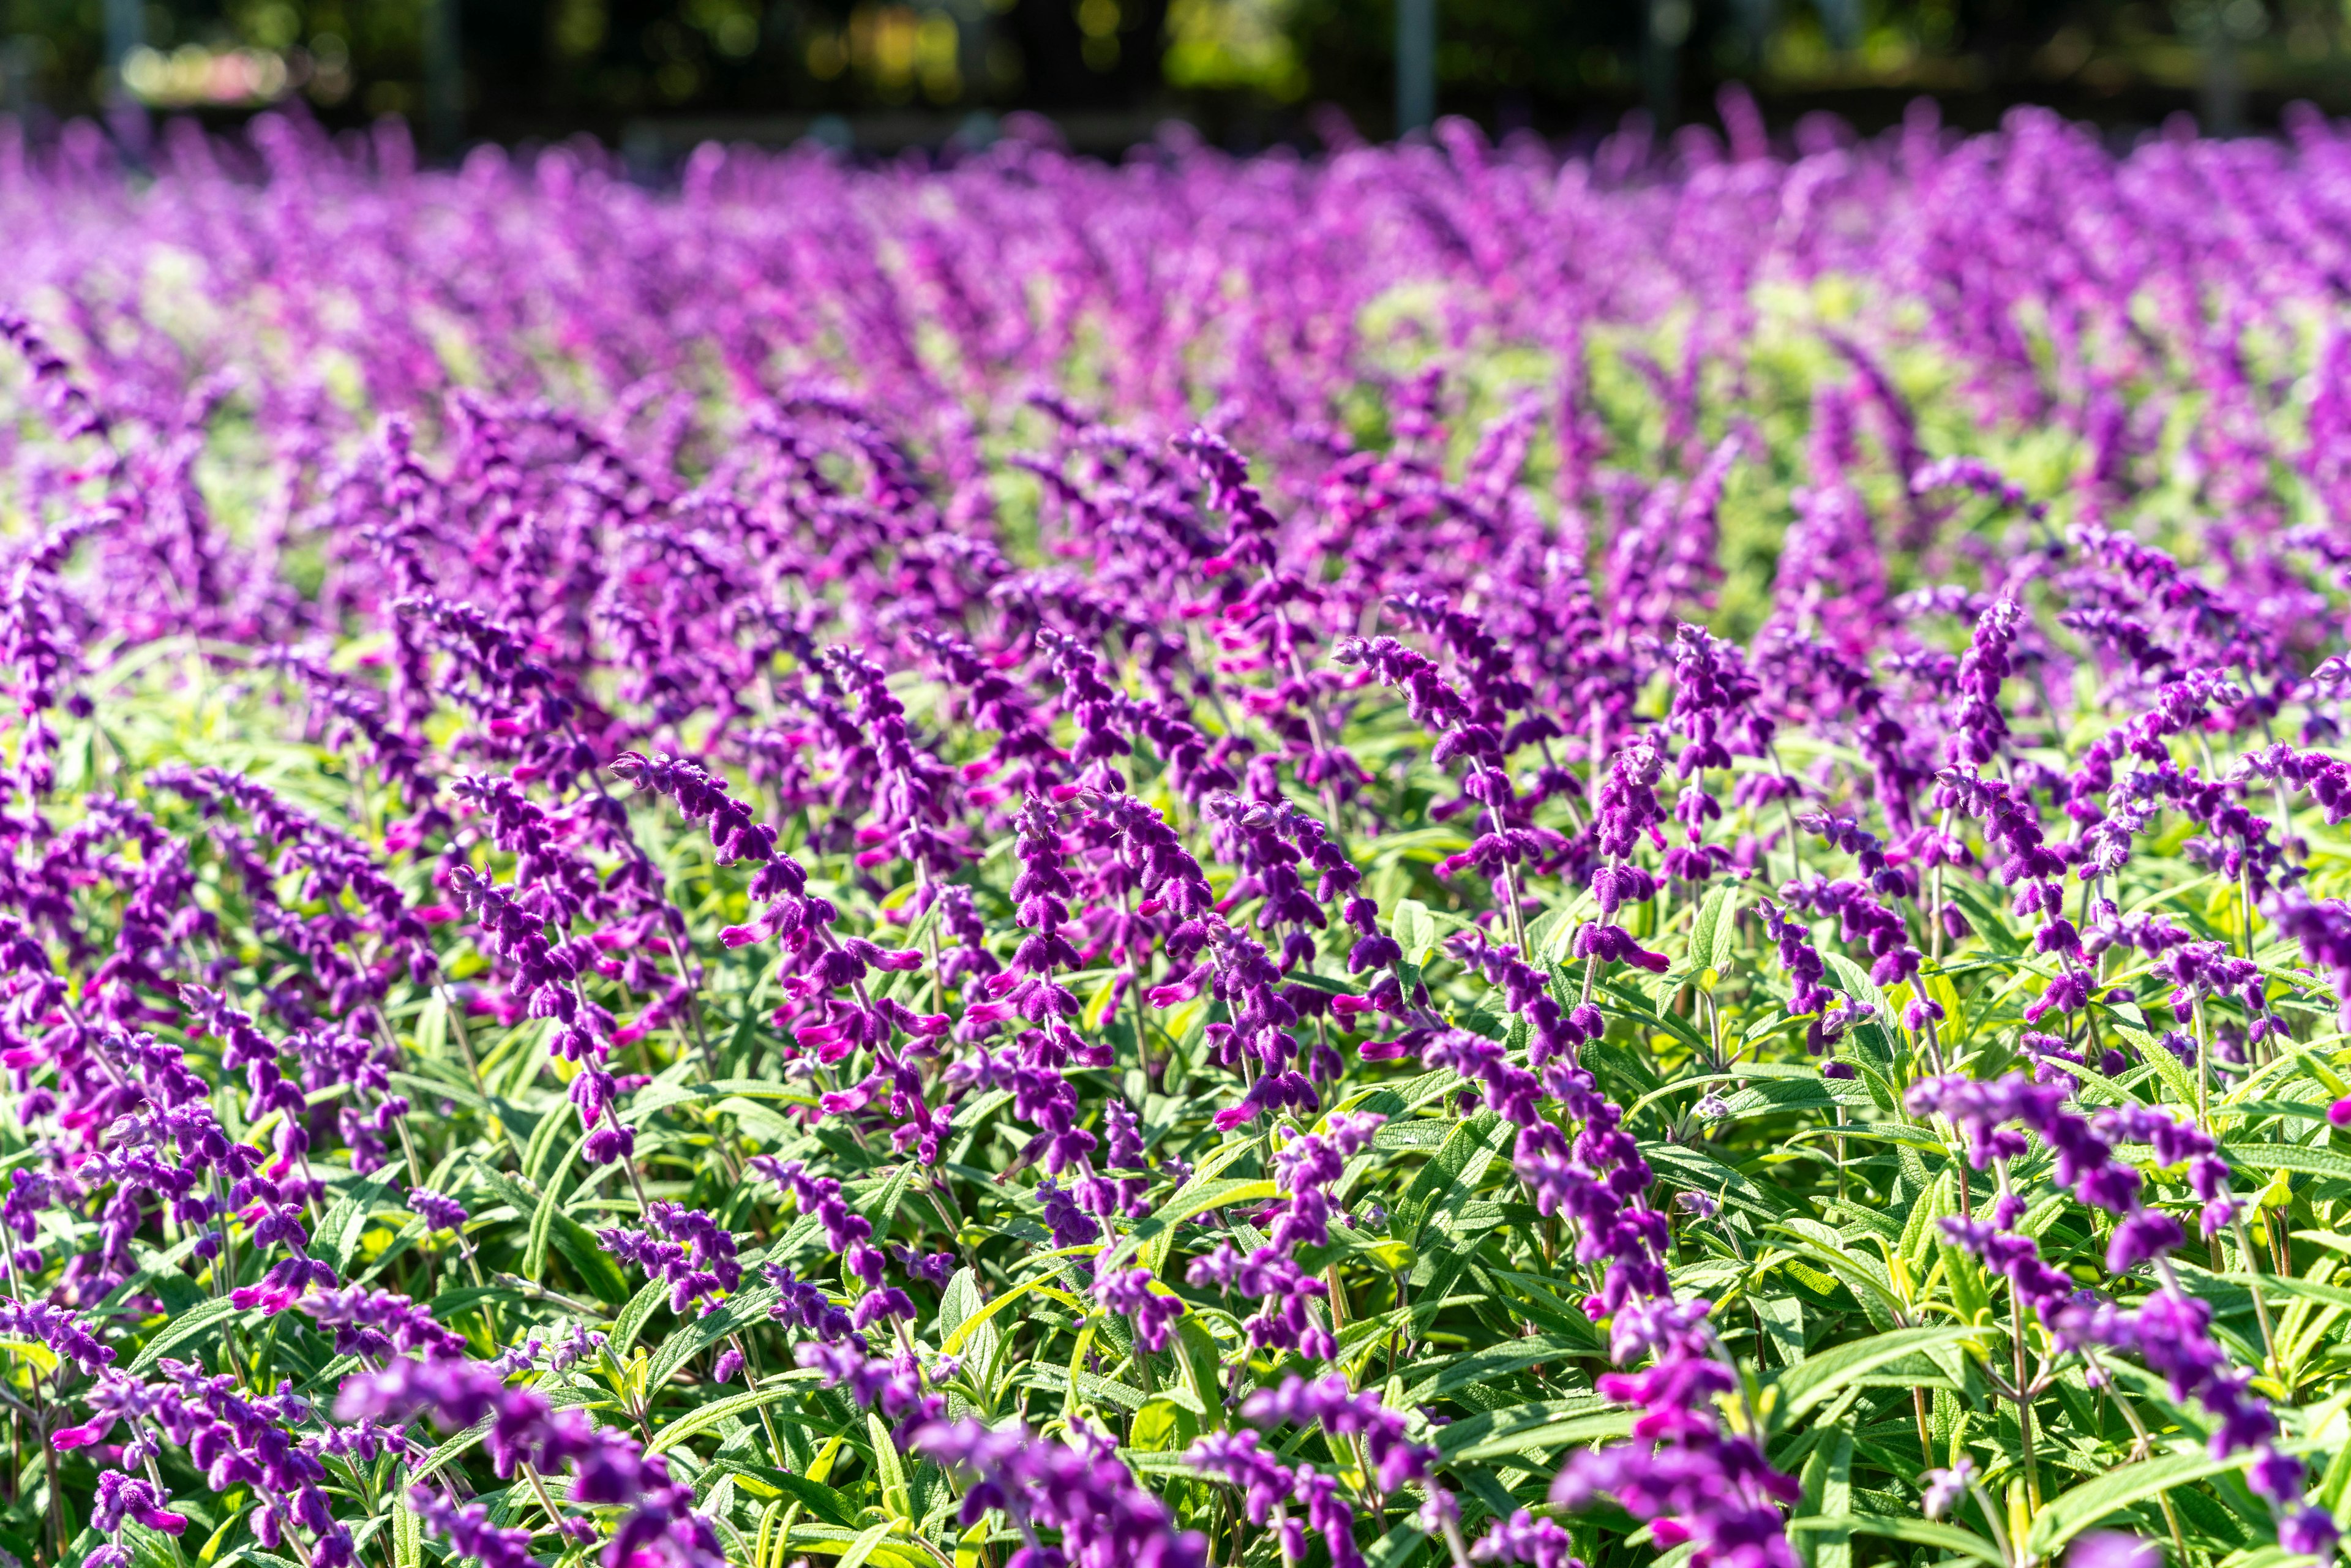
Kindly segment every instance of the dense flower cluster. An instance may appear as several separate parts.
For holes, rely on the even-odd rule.
[[[2351,338],[2342,316],[2351,136],[2304,114],[2277,143],[2158,137],[2125,157],[2041,114],[1961,139],[1923,107],[1875,143],[1812,120],[1778,146],[1739,97],[1663,147],[1631,127],[1579,159],[1447,122],[1429,142],[1240,162],[1171,140],[1103,167],[1024,136],[926,169],[705,148],[661,191],[572,146],[421,172],[394,129],[343,145],[271,115],[234,143],[176,129],[134,176],[84,126],[37,147],[0,120],[0,1395],[23,1465],[0,1497],[0,1552],[99,1568],[188,1556],[691,1568],[827,1557],[1025,1568],[1580,1568],[1654,1546],[1709,1568],[1966,1556],[2005,1568],[2335,1553],[2351,1097]]]

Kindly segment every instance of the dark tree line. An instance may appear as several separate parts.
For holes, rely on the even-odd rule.
[[[893,116],[914,134],[1019,108],[1136,124],[1161,114],[1188,118],[1217,140],[1242,144],[1329,132],[1334,108],[1367,136],[1395,129],[1395,0],[0,0],[0,107],[52,121],[125,95],[110,66],[108,17],[131,18],[141,45],[134,78],[149,104],[231,120],[265,98],[298,98],[328,123],[360,124],[386,112],[430,120],[434,104],[453,106],[459,135],[513,139],[586,132],[613,139],[645,122],[789,123],[840,115],[853,128]],[[1956,123],[1991,123],[2009,103],[2031,100],[2118,126],[2147,125],[2185,108],[2218,127],[2265,125],[2295,97],[2351,112],[2351,51],[2340,0],[1437,0],[1437,106],[1502,131],[1523,127],[1554,136],[1597,132],[1638,109],[1667,123],[1707,116],[1720,82],[1747,82],[1776,125],[1826,109],[1865,127],[1890,122],[1916,95],[1934,94]],[[269,66],[246,93],[216,57],[240,50]]]

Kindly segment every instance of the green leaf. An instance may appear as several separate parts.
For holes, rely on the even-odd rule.
[[[1448,1464],[1461,1464],[1527,1452],[1553,1450],[1579,1442],[1622,1436],[1630,1431],[1633,1412],[1620,1407],[1609,1407],[1591,1396],[1582,1399],[1537,1401],[1507,1410],[1485,1412],[1447,1425],[1437,1430],[1431,1440]]]
[[[487,1435],[491,1423],[490,1418],[486,1417],[472,1427],[463,1429],[443,1441],[412,1469],[406,1472],[406,1479],[413,1483],[421,1483]]]
[[[1849,1426],[1841,1426],[1815,1447],[1807,1459],[1802,1478],[1803,1506],[1833,1519],[1851,1512],[1851,1469],[1855,1448],[1854,1435]],[[1848,1532],[1823,1531],[1829,1538],[1812,1544],[1808,1558],[1814,1568],[1850,1568],[1852,1554]]]
[[[625,1364],[632,1348],[654,1312],[666,1303],[671,1289],[665,1281],[653,1280],[642,1288],[619,1314],[607,1338],[606,1346],[616,1363]]]
[[[438,1058],[445,1048],[448,1030],[448,1009],[445,993],[437,987],[425,999],[412,1025],[413,1041],[419,1054],[428,1059]]]
[[[1408,1515],[1363,1553],[1365,1568],[1410,1568],[1428,1543],[1429,1536],[1412,1516]]]
[[[877,1411],[870,1410],[866,1413],[867,1432],[874,1460],[877,1478],[881,1485],[885,1513],[891,1518],[912,1522],[912,1499],[905,1471],[887,1427]]]
[[[2238,1145],[2223,1144],[2220,1155],[2233,1167],[2272,1171],[2282,1170],[2351,1179],[2351,1159],[2329,1147],[2284,1144]]]
[[[572,1119],[559,1110],[551,1110],[539,1117],[523,1151],[518,1169],[523,1180],[535,1186],[541,1185],[542,1166]]]
[[[404,1492],[395,1489],[394,1500],[393,1553],[394,1568],[422,1568],[422,1540],[421,1519],[408,1505]]]
[[[592,1233],[567,1216],[559,1214],[553,1222],[553,1243],[599,1299],[617,1305],[632,1299],[626,1279]]]
[[[763,1318],[778,1297],[775,1288],[762,1284],[729,1298],[720,1309],[684,1323],[669,1333],[651,1358],[647,1375],[649,1388],[662,1388],[674,1373],[697,1354]]]
[[[1240,1179],[1199,1183],[1196,1176],[1135,1228],[1132,1238],[1142,1243],[1140,1260],[1155,1275],[1164,1272],[1177,1228],[1182,1222],[1209,1209],[1231,1205],[1259,1203],[1276,1196],[1275,1183],[1268,1179]]]
[[[347,1275],[366,1228],[370,1209],[388,1191],[388,1184],[372,1178],[353,1182],[319,1221],[310,1251],[327,1260],[340,1278]]]
[[[1729,883],[1722,883],[1709,892],[1695,915],[1687,952],[1687,966],[1696,969],[1719,968],[1712,961],[1719,926],[1733,893]]]
[[[1438,1364],[1406,1392],[1406,1404],[1422,1405],[1459,1391],[1490,1382],[1531,1366],[1593,1353],[1598,1346],[1596,1336],[1579,1341],[1553,1334],[1514,1341],[1449,1359]]]
[[[1967,1327],[1937,1326],[1896,1331],[1834,1347],[1779,1374],[1764,1389],[1762,1415],[1772,1430],[1784,1430],[1796,1417],[1827,1401],[1856,1380],[1883,1366],[1918,1353],[1964,1339],[1980,1331]]]
[[[1840,1104],[1866,1113],[1875,1110],[1875,1103],[1865,1086],[1855,1081],[1813,1078],[1764,1080],[1727,1097],[1719,1120],[1731,1121],[1805,1111],[1834,1112]]]
[[[1112,1404],[1130,1412],[1140,1410],[1148,1400],[1139,1388],[1080,1369],[1074,1377],[1074,1392],[1084,1398]],[[1030,1364],[1028,1370],[1029,1385],[1066,1396],[1072,1391],[1073,1380],[1068,1368],[1042,1362]]]
[[[1391,923],[1392,934],[1402,951],[1405,961],[1419,966],[1437,942],[1437,928],[1426,905],[1418,900],[1406,898],[1398,901]]]
[[[522,1292],[510,1287],[495,1285],[465,1285],[444,1290],[434,1296],[427,1307],[435,1319],[447,1322],[463,1312],[486,1302],[521,1302],[530,1299]]]
[[[513,1176],[488,1164],[477,1155],[471,1161],[475,1176],[494,1191],[500,1200],[513,1207],[518,1215],[532,1213],[537,1204],[536,1194]]]
[[[1723,974],[1730,973],[1737,952],[1736,946],[1738,928],[1739,902],[1736,889],[1728,883],[1716,891],[1726,895],[1721,911],[1716,921],[1710,945],[1704,956],[1707,967]],[[1694,942],[1693,955],[1698,951]]]
[[[843,1506],[841,1495],[836,1489],[812,1481],[799,1475],[759,1467],[754,1470],[759,1477],[780,1488],[826,1521],[845,1529],[853,1526],[854,1517]]]
[[[1520,1292],[1527,1305],[1555,1328],[1562,1343],[1576,1347],[1571,1354],[1604,1354],[1604,1343],[1599,1333],[1586,1315],[1580,1298],[1573,1301],[1560,1292],[1567,1284],[1559,1279],[1497,1269],[1492,1276]],[[1513,1342],[1493,1348],[1514,1349],[1527,1342]]]
[[[976,1270],[970,1266],[966,1265],[957,1269],[942,1293],[940,1310],[935,1324],[935,1336],[943,1336],[955,1331],[980,1304]]]
[[[1485,1109],[1455,1128],[1436,1154],[1420,1170],[1395,1208],[1390,1232],[1418,1244],[1424,1228],[1437,1207],[1458,1188],[1465,1193],[1473,1187],[1498,1150],[1504,1124],[1491,1109]]]
[[[872,1242],[881,1245],[889,1235],[896,1212],[920,1166],[918,1162],[910,1159],[904,1162],[882,1181],[868,1199],[860,1207],[859,1211],[872,1226]]]
[[[2172,1103],[2183,1107],[2193,1107],[2197,1102],[2197,1087],[2190,1070],[2179,1062],[2168,1048],[2160,1044],[2150,1032],[2123,1020],[2118,1010],[2115,1028],[2134,1049],[2140,1059],[2151,1066],[2171,1093]]]
[[[1189,1313],[1176,1321],[1175,1347],[1186,1385],[1206,1411],[1208,1424],[1221,1427],[1228,1420],[1220,1381],[1218,1345],[1198,1316]]]
[[[1701,1192],[1761,1218],[1776,1218],[1792,1211],[1795,1206],[1775,1188],[1763,1186],[1704,1148],[1659,1141],[1645,1141],[1638,1145],[1642,1157],[1671,1186]]]
[[[587,1133],[576,1138],[546,1180],[532,1217],[522,1272],[525,1278],[537,1281],[543,1279],[550,1234],[562,1208],[563,1186],[569,1169],[584,1147]]]
[[[847,1552],[841,1555],[839,1568],[861,1568],[898,1522],[894,1520],[885,1519],[859,1534]]]
[[[2336,1306],[2351,1308],[2351,1288],[2290,1276],[2269,1274],[2231,1273],[2217,1277],[2233,1283],[2259,1289],[2266,1295],[2297,1297]]]
[[[1793,1239],[1794,1245],[1788,1249],[1837,1277],[1853,1292],[1875,1327],[1882,1332],[1895,1328],[1905,1309],[1884,1269],[1862,1252],[1847,1250],[1841,1238],[1826,1227],[1813,1221],[1792,1220],[1768,1228]]]
[[[184,1315],[169,1320],[152,1339],[149,1340],[125,1371],[128,1375],[142,1373],[154,1365],[164,1354],[197,1340],[231,1319],[241,1315],[241,1311],[226,1297],[210,1300]]]
[[[1276,1196],[1275,1183],[1266,1178],[1249,1178],[1214,1182],[1196,1189],[1177,1192],[1137,1227],[1136,1237],[1155,1236],[1212,1208],[1258,1203]]]
[[[2076,1486],[2047,1504],[2035,1520],[2027,1544],[2035,1556],[2046,1558],[2065,1542],[2116,1512],[2175,1487],[2241,1466],[2242,1456],[2216,1459],[2201,1449],[2156,1457],[2116,1469]]]
[[[1195,1207],[1182,1207],[1217,1181],[1225,1168],[1257,1150],[1257,1140],[1238,1137],[1216,1148],[1201,1158],[1192,1174],[1162,1207],[1137,1225],[1132,1236],[1144,1243],[1140,1260],[1155,1274],[1163,1272],[1178,1222],[1207,1208],[1227,1200],[1218,1198]]]
[[[815,1372],[795,1372],[778,1375],[769,1386],[752,1390],[695,1407],[669,1426],[661,1428],[644,1447],[647,1454],[660,1452],[731,1416],[752,1411],[794,1395],[817,1379]]]
[[[933,1336],[940,1341],[956,1334],[982,1306],[976,1273],[970,1266],[958,1269],[942,1295],[941,1311]],[[1000,1340],[996,1326],[983,1322],[969,1335],[961,1357],[965,1373],[984,1405],[992,1402],[994,1368]]]
[[[1914,1203],[1905,1222],[1898,1254],[1906,1262],[1914,1280],[1923,1279],[1935,1240],[1940,1233],[1938,1221],[1952,1211],[1957,1188],[1950,1171],[1940,1172],[1924,1194]]]
[[[1059,1275],[1050,1273],[1038,1276],[1005,1291],[966,1318],[940,1346],[941,1354],[954,1354],[964,1342],[997,1314],[1029,1292],[1038,1291],[1067,1298],[1065,1293],[1055,1289],[1053,1283]],[[1269,1190],[1265,1196],[1270,1196],[1270,1183],[1266,1183]]]
[[[1787,1527],[1792,1533],[1843,1531],[1882,1537],[1939,1549],[1987,1564],[1989,1568],[2007,1568],[1995,1544],[1975,1532],[1954,1525],[1917,1519],[1907,1519],[1856,1513],[1792,1520]]]

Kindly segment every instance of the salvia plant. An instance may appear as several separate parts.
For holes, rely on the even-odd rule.
[[[1735,97],[1724,124],[1570,159],[1448,123],[1427,143],[1238,161],[1171,140],[1105,167],[1024,139],[941,166],[705,149],[660,191],[573,147],[420,171],[396,130],[343,141],[270,116],[231,142],[179,127],[137,168],[81,126],[42,149],[0,139],[0,1552],[80,1568],[2278,1568],[2334,1556],[2351,1463],[2351,136],[2305,113],[2276,141],[2155,137],[2124,156],[2043,114],[1961,139],[1923,109],[1873,142],[1815,120],[1777,148]]]

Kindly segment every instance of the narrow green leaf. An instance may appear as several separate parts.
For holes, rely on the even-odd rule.
[[[1144,1244],[1140,1254],[1143,1263],[1155,1274],[1163,1272],[1178,1222],[1226,1200],[1219,1198],[1188,1208],[1183,1207],[1219,1178],[1224,1169],[1257,1149],[1255,1139],[1237,1139],[1213,1150],[1200,1159],[1191,1176],[1162,1207],[1137,1225],[1132,1235]]]
[[[962,1343],[983,1324],[1027,1293],[1034,1291],[1072,1300],[1053,1286],[1056,1275],[1047,1274],[1029,1280],[1005,1291],[967,1318],[940,1345],[941,1354],[954,1354]]]
[[[751,1467],[755,1474],[780,1489],[826,1521],[841,1528],[852,1528],[854,1523],[853,1516],[844,1506],[841,1492],[834,1488],[811,1481],[801,1476],[760,1467]]]
[[[1855,1443],[1850,1426],[1841,1426],[1813,1448],[1806,1462],[1802,1478],[1803,1506],[1832,1520],[1851,1513],[1851,1468]],[[1848,1531],[1821,1531],[1827,1538],[1810,1543],[1808,1557],[1813,1568],[1850,1568],[1852,1554]]]
[[[549,1240],[557,1218],[561,1214],[563,1186],[571,1166],[584,1148],[586,1133],[574,1140],[567,1153],[560,1158],[544,1183],[531,1222],[522,1271],[525,1278],[537,1281],[543,1279]]]
[[[980,1303],[976,1272],[972,1267],[967,1265],[957,1269],[942,1293],[940,1312],[935,1325],[935,1334],[941,1336],[953,1333]]]
[[[1694,918],[1687,953],[1687,965],[1698,970],[1716,967],[1712,961],[1719,926],[1733,891],[1729,883],[1722,883],[1710,890]]]
[[[2270,1171],[2282,1170],[2351,1179],[2351,1159],[2329,1147],[2283,1144],[2269,1144],[2239,1145],[2223,1144],[2220,1155],[2233,1167]]]
[[[404,1490],[395,1489],[393,1503],[394,1508],[393,1551],[395,1568],[422,1568],[422,1540],[421,1519],[408,1505]]]
[[[1764,1186],[1705,1149],[1661,1141],[1644,1141],[1639,1146],[1642,1156],[1664,1180],[1676,1186],[1704,1193],[1761,1218],[1776,1218],[1791,1212],[1795,1207],[1777,1189]]]
[[[1080,1396],[1111,1404],[1131,1412],[1140,1410],[1147,1401],[1144,1392],[1131,1385],[1081,1370],[1074,1376],[1074,1390]],[[1026,1373],[1030,1385],[1064,1396],[1072,1391],[1072,1378],[1068,1368],[1042,1362],[1031,1364]]]
[[[899,1521],[885,1519],[858,1535],[849,1550],[841,1555],[839,1568],[861,1568]]]
[[[859,1208],[860,1214],[872,1224],[872,1241],[878,1246],[888,1237],[896,1213],[914,1178],[920,1169],[919,1162],[910,1159],[903,1163],[884,1179],[872,1195]]]
[[[388,1192],[388,1184],[371,1178],[354,1181],[319,1222],[310,1250],[329,1262],[340,1278],[347,1275],[366,1228],[370,1209]]]
[[[1578,1399],[1537,1401],[1506,1410],[1484,1412],[1444,1426],[1430,1439],[1448,1463],[1463,1463],[1532,1450],[1562,1448],[1572,1443],[1623,1435],[1630,1429],[1632,1411],[1605,1405],[1593,1396]]]
[[[867,1431],[883,1494],[884,1511],[891,1518],[912,1521],[911,1494],[905,1471],[888,1427],[877,1411],[869,1410],[866,1414]]]
[[[1917,1519],[1901,1519],[1861,1513],[1848,1513],[1792,1520],[1788,1527],[1792,1533],[1844,1531],[1877,1536],[1939,1549],[1997,1568],[2007,1568],[1994,1543],[1973,1531],[1957,1526]]]
[[[1433,1214],[1457,1187],[1466,1191],[1473,1187],[1497,1150],[1503,1124],[1493,1111],[1487,1108],[1457,1126],[1433,1157],[1422,1167],[1395,1208],[1390,1232],[1418,1243],[1422,1232]]]
[[[1408,1515],[1363,1553],[1365,1568],[1411,1568],[1429,1542],[1428,1533],[1421,1528],[1415,1518]]]
[[[659,1388],[695,1356],[763,1318],[778,1295],[774,1288],[762,1284],[729,1298],[720,1308],[704,1316],[690,1320],[669,1333],[652,1355],[648,1370],[648,1387]]]
[[[520,1171],[524,1180],[540,1186],[540,1170],[550,1151],[573,1119],[560,1110],[551,1110],[542,1114],[534,1127],[522,1155]]]
[[[1599,1340],[1569,1340],[1559,1335],[1540,1335],[1532,1340],[1514,1340],[1443,1361],[1405,1394],[1405,1404],[1426,1404],[1463,1389],[1471,1389],[1548,1361],[1562,1361],[1570,1356],[1586,1356],[1599,1347]]]
[[[1788,1249],[1836,1277],[1851,1290],[1876,1328],[1884,1333],[1896,1327],[1896,1320],[1905,1310],[1884,1270],[1864,1254],[1845,1249],[1841,1239],[1833,1246],[1793,1228],[1801,1224],[1825,1230],[1815,1222],[1793,1221],[1770,1227],[1792,1239]]]
[[[1405,961],[1421,966],[1437,942],[1437,928],[1426,905],[1418,900],[1407,898],[1398,901],[1391,923],[1392,934],[1402,951]]]
[[[183,1316],[169,1320],[142,1348],[125,1371],[129,1375],[142,1373],[154,1365],[164,1355],[204,1336],[226,1321],[240,1315],[240,1311],[227,1297],[209,1301]]]
[[[642,1288],[617,1316],[612,1329],[607,1336],[606,1347],[616,1362],[625,1364],[632,1348],[654,1312],[666,1303],[671,1290],[665,1281],[653,1280]]]
[[[1785,1079],[1762,1081],[1727,1097],[1719,1119],[1732,1121],[1805,1111],[1833,1113],[1840,1104],[1865,1113],[1875,1113],[1875,1103],[1865,1085],[1853,1080],[1834,1081],[1816,1078],[1808,1080]]]
[[[1830,1399],[1854,1381],[1880,1367],[1928,1349],[1965,1339],[1978,1331],[1965,1327],[1937,1326],[1894,1331],[1829,1349],[1778,1375],[1765,1388],[1765,1420],[1775,1430],[1783,1429],[1798,1416]]]
[[[626,1278],[592,1233],[566,1215],[558,1214],[553,1222],[552,1239],[555,1246],[586,1282],[598,1300],[617,1305],[632,1299]]]
[[[1724,975],[1731,971],[1737,953],[1736,945],[1738,927],[1739,901],[1735,888],[1727,884],[1717,891],[1727,895],[1714,927],[1711,943],[1705,956],[1706,966]]]
[[[816,1373],[798,1371],[778,1375],[768,1386],[742,1393],[692,1409],[671,1425],[661,1428],[644,1447],[648,1454],[660,1452],[728,1418],[796,1395],[817,1379]]]
[[[1227,1424],[1228,1414],[1220,1384],[1218,1345],[1196,1315],[1188,1313],[1177,1321],[1175,1346],[1180,1369],[1190,1392],[1202,1407],[1206,1423],[1220,1427]]]
[[[2159,1456],[2116,1469],[2076,1486],[2048,1503],[2035,1520],[2027,1543],[2034,1555],[2047,1559],[2064,1543],[2116,1512],[2176,1487],[2241,1466],[2242,1456],[2215,1459],[2202,1449]]]
[[[1170,1197],[1164,1206],[1137,1225],[1133,1237],[1142,1243],[1140,1260],[1155,1274],[1163,1273],[1179,1224],[1207,1210],[1236,1204],[1255,1204],[1275,1197],[1277,1188],[1270,1179],[1246,1179],[1220,1181],[1198,1185],[1196,1179]]]

